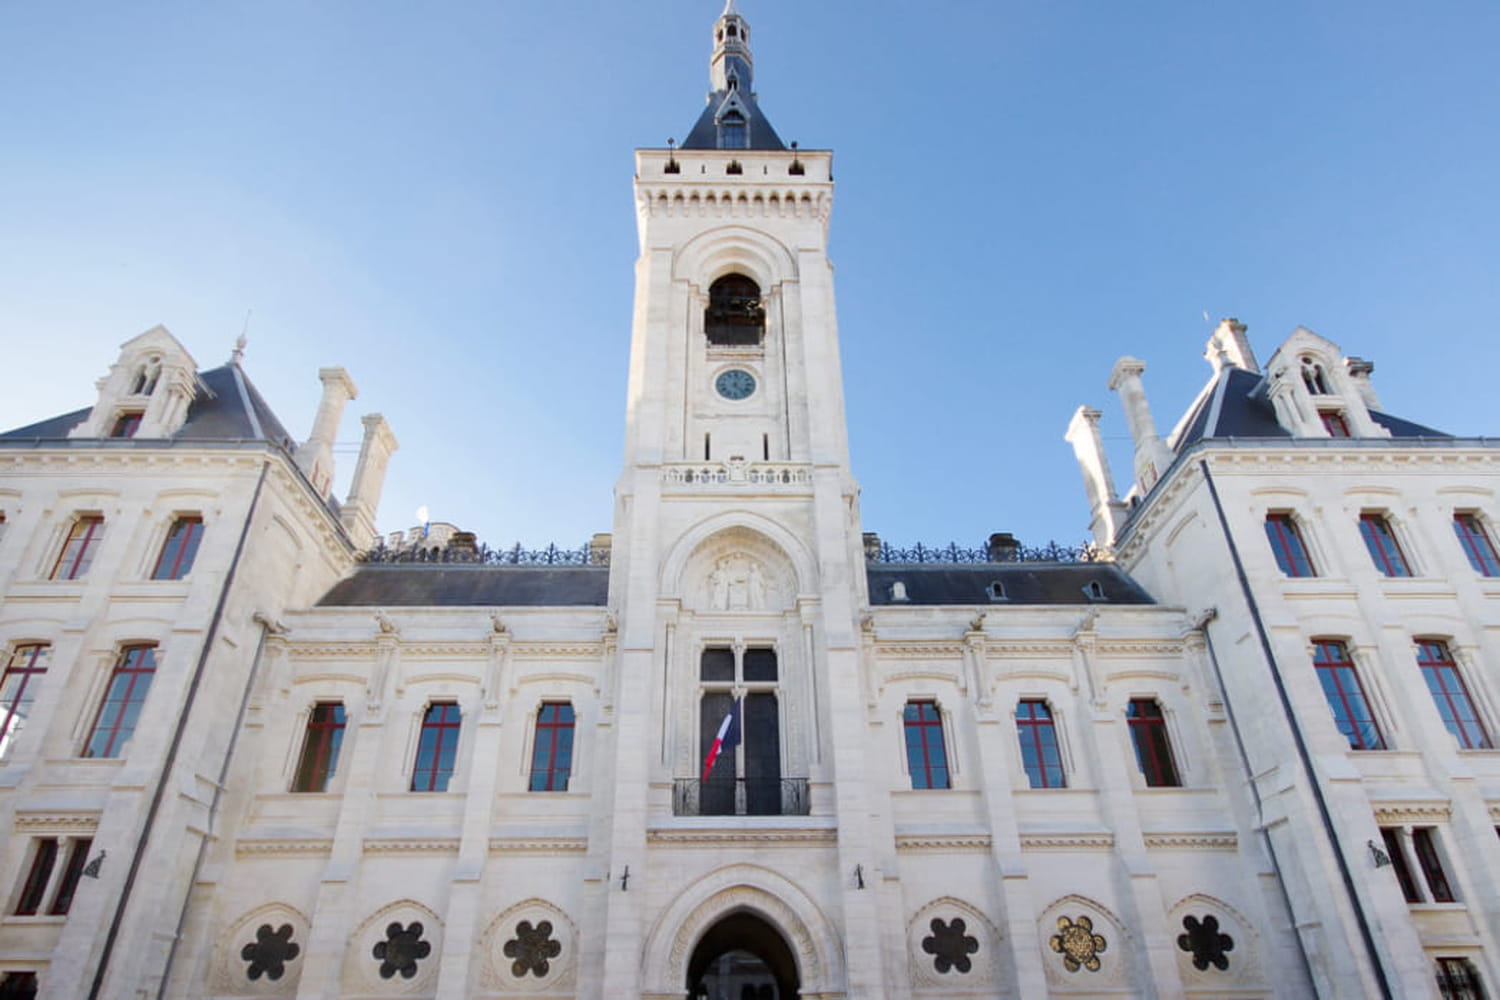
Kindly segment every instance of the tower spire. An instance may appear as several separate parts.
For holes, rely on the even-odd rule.
[[[749,24],[737,9],[735,0],[726,0],[723,11],[714,25],[714,42],[710,65],[711,89],[707,105],[681,148],[687,149],[785,149],[784,145],[758,106],[753,84],[753,58],[751,53]]]

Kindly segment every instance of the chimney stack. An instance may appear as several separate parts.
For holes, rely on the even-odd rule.
[[[371,414],[361,418],[365,430],[356,468],[348,496],[340,511],[340,519],[357,547],[362,550],[372,546],[376,538],[375,521],[389,458],[399,445],[383,416]]]
[[[348,401],[357,398],[357,388],[345,369],[338,367],[320,369],[318,374],[323,386],[323,392],[310,436],[296,451],[294,459],[320,495],[326,497],[330,491],[334,473],[333,446],[344,409]]]

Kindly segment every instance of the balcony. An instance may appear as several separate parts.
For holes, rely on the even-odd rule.
[[[674,779],[673,812],[675,816],[805,816],[809,814],[808,778],[757,779],[737,778],[713,778],[706,781],[695,779]]]

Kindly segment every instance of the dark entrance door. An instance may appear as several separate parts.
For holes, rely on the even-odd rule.
[[[688,1000],[798,1000],[800,984],[795,957],[779,932],[763,919],[749,912],[738,912],[725,917],[712,926],[699,941],[689,961],[686,986]]]

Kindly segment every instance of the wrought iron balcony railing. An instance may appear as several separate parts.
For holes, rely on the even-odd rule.
[[[679,816],[800,816],[809,814],[808,778],[754,779],[741,778],[725,779],[712,778],[706,781],[698,779],[674,779],[673,813]]]

